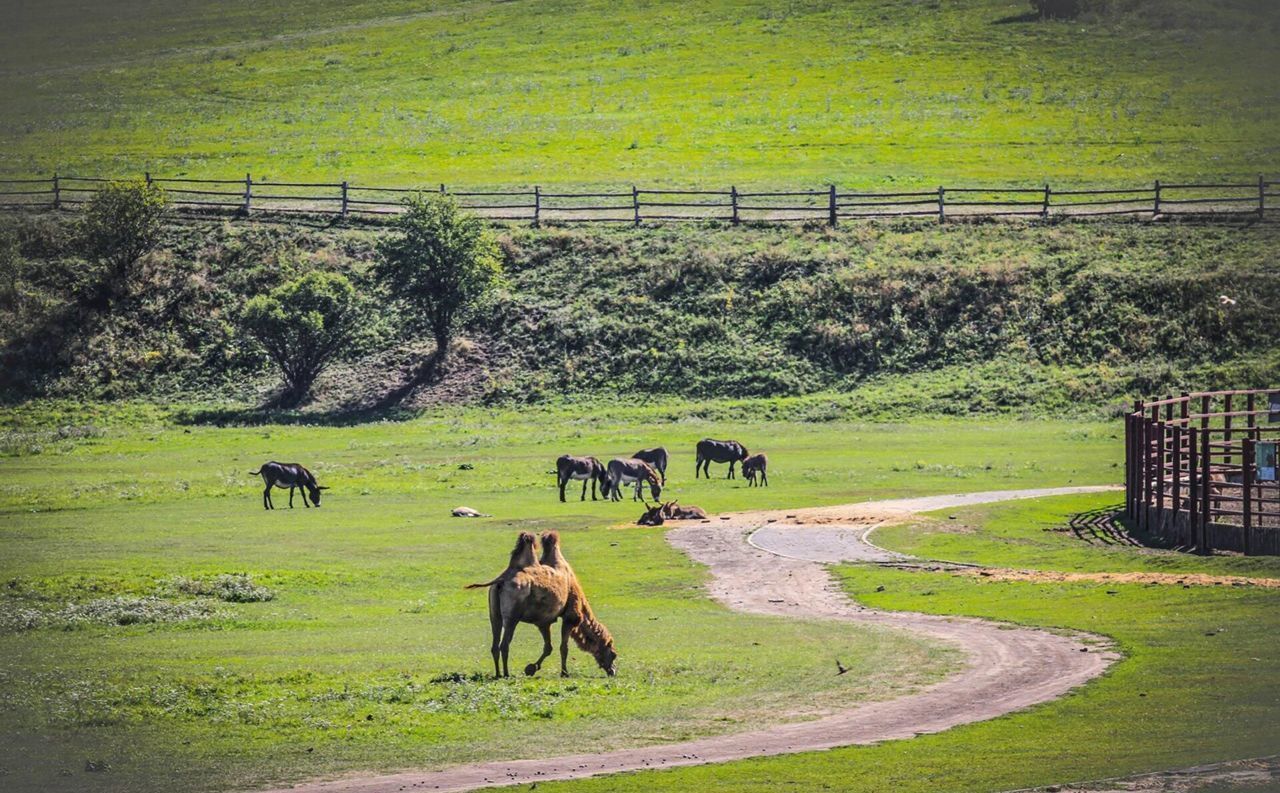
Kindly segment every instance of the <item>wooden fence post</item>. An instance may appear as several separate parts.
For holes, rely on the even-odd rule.
[[[1051,190],[1049,184],[1046,183],[1044,187],[1044,192],[1042,209],[1041,214],[1042,219],[1047,218],[1049,214]]]
[[[638,197],[638,189],[634,184],[632,187],[633,208],[634,214],[634,225],[638,227],[641,223],[640,209],[640,205]]]
[[[944,201],[945,191],[943,186],[938,186],[938,219],[940,223],[945,222],[945,205]]]
[[[828,220],[830,226],[834,228],[837,224],[837,198],[835,185],[831,184],[829,187]]]
[[[1124,416],[1125,444],[1125,518],[1132,518],[1133,496],[1133,427],[1132,414],[1126,412]]]
[[[1160,180],[1156,179],[1154,183],[1154,198],[1153,217],[1160,214],[1161,208],[1161,185]]]
[[[732,211],[731,222],[734,226],[740,224],[738,200],[738,193],[735,186],[731,186],[730,194]]]
[[[246,172],[243,202],[243,213],[248,214],[251,208],[252,184],[251,175]]]
[[[1259,220],[1263,219],[1265,211],[1266,183],[1263,175],[1259,173],[1258,180],[1258,205],[1257,212]]]
[[[153,179],[151,173],[148,171],[144,173],[144,179],[145,185],[149,188],[153,186]]]
[[[1165,500],[1166,493],[1165,478],[1165,454],[1167,435],[1167,425],[1162,421],[1158,421],[1156,425],[1157,431],[1157,492],[1156,496],[1157,512],[1157,532],[1164,537],[1164,517],[1166,513]]]
[[[55,172],[52,177],[53,207],[56,210],[61,208],[60,185],[60,179],[57,173]]]
[[[446,194],[446,187],[444,183],[439,184],[439,191],[442,195]]]
[[[533,227],[539,227],[540,223],[541,199],[540,186],[535,185],[534,192],[534,204]]]
[[[1252,506],[1254,442],[1252,438],[1245,438],[1242,442],[1242,473],[1243,495],[1243,538],[1242,542],[1243,552],[1246,556],[1250,554],[1250,537],[1252,526]]]
[[[1209,524],[1211,520],[1210,501],[1211,479],[1210,432],[1208,428],[1202,428],[1200,432],[1201,450],[1200,458],[1201,472],[1201,528],[1202,536],[1201,541],[1202,553],[1211,555],[1212,549],[1209,537]]]
[[[348,215],[349,207],[349,195],[348,197],[349,184],[347,180],[344,180],[341,184],[341,216],[345,217]]]

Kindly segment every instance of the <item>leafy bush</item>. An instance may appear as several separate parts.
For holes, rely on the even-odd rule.
[[[406,201],[406,212],[395,221],[393,233],[379,245],[380,259],[373,270],[383,287],[398,305],[405,324],[412,329],[429,331],[436,343],[435,363],[439,364],[446,356],[458,322],[501,281],[502,267],[497,245],[486,221],[472,214],[461,211],[456,201],[450,197],[427,194],[413,197]]]
[[[105,308],[108,302],[125,294],[139,261],[156,247],[163,230],[163,218],[167,203],[164,191],[153,184],[120,182],[106,185],[91,197],[79,221],[78,240],[81,253],[98,267],[96,274],[97,289],[88,299],[95,308]]]
[[[47,627],[57,627],[69,630],[92,625],[129,625],[149,623],[169,623],[211,619],[221,617],[222,613],[210,601],[198,600],[175,602],[152,596],[140,597],[117,596],[92,600],[84,603],[73,603],[56,610],[33,609],[18,602],[0,601],[0,633],[21,631]]]
[[[266,351],[283,375],[286,387],[279,401],[282,406],[294,406],[306,397],[319,374],[354,341],[361,320],[360,305],[355,289],[347,278],[337,273],[312,272],[276,288],[266,295],[259,295],[249,300],[241,316],[241,325]]]

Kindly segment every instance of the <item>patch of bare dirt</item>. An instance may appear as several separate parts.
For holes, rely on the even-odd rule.
[[[1280,588],[1280,579],[1226,575],[1222,576],[1193,573],[1186,574],[1142,572],[1110,573],[1063,572],[991,568],[966,568],[953,568],[953,573],[999,581],[1065,582],[1085,582],[1131,584],[1196,586],[1248,586],[1270,588]]]

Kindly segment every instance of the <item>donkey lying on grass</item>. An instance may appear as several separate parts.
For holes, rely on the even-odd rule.
[[[708,514],[702,508],[695,506],[679,506],[677,501],[672,501],[650,507],[646,501],[646,510],[637,521],[637,525],[652,526],[661,526],[668,520],[683,520],[708,519]]]
[[[307,469],[298,463],[286,464],[273,461],[263,464],[258,471],[251,472],[251,475],[261,475],[265,483],[263,494],[264,509],[274,509],[271,493],[272,487],[289,488],[289,507],[293,509],[293,497],[295,488],[302,491],[302,500],[305,507],[310,507],[307,496],[309,491],[311,499],[318,508],[321,504],[321,491],[329,488],[317,484],[315,476]]]

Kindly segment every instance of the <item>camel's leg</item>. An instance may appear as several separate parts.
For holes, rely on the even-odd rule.
[[[500,646],[502,665],[502,677],[509,677],[509,668],[508,664],[509,648],[518,622],[513,618],[508,621],[505,617],[503,620],[503,632]]]
[[[580,501],[585,501],[586,492],[588,484],[588,480],[584,478]]]
[[[526,674],[531,676],[539,671],[543,662],[552,652],[553,646],[551,641],[550,624],[537,625],[544,639],[544,645],[542,653],[538,659],[532,664],[525,668]]]
[[[560,646],[561,668],[561,677],[568,677],[567,660],[569,649],[569,643],[570,633],[572,626],[567,616],[562,620],[561,641]]]
[[[497,602],[497,594],[500,583],[491,587],[489,591],[490,621],[491,619],[492,639],[491,652],[495,667],[495,678],[501,677],[501,672],[499,664],[500,644],[502,628],[502,620],[499,606]]]

